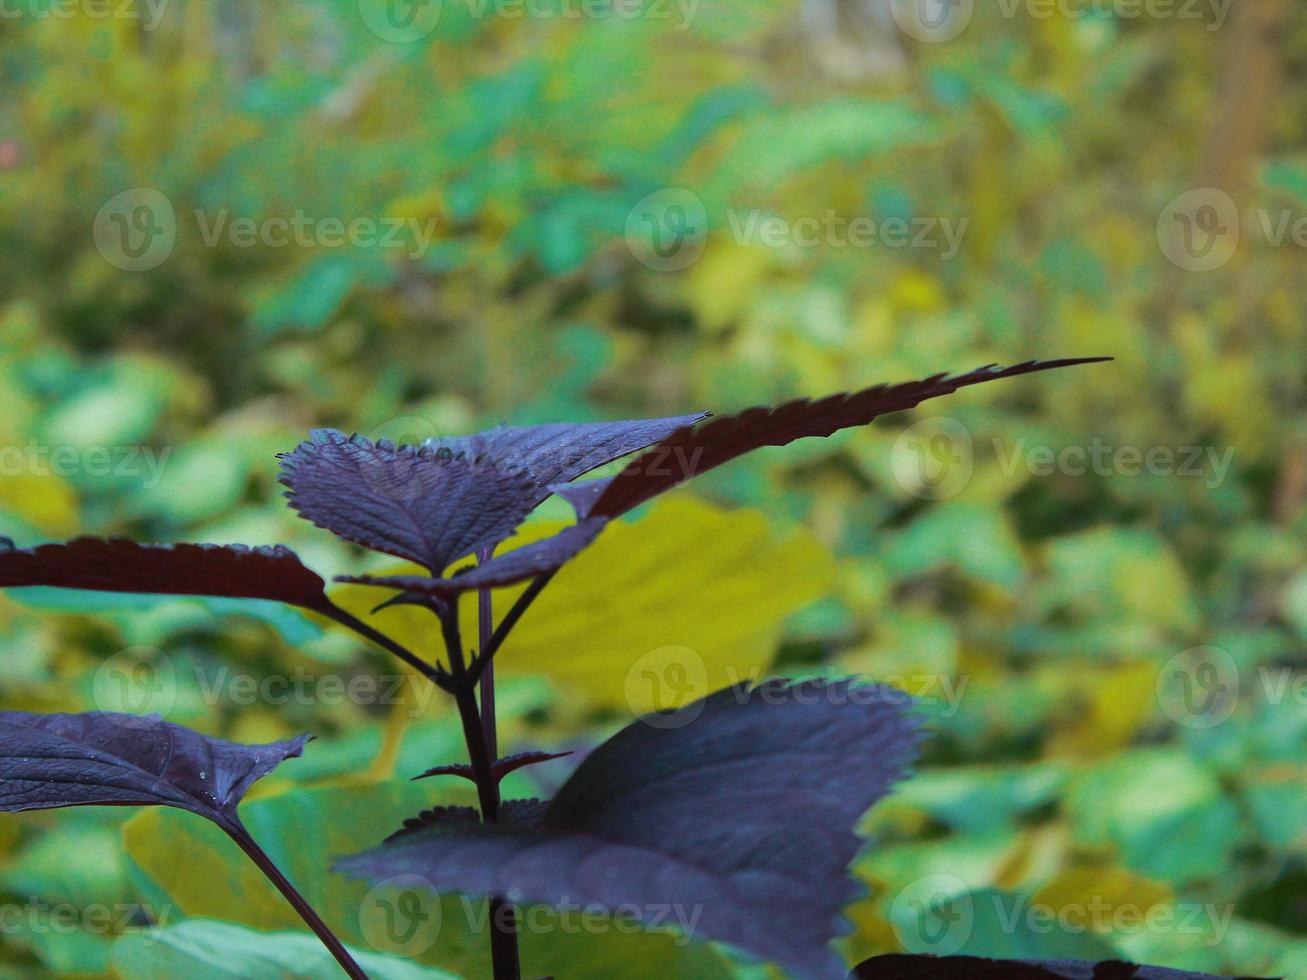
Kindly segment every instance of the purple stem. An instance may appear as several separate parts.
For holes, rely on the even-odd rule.
[[[482,819],[489,824],[497,821],[500,799],[498,783],[493,771],[494,756],[491,752],[483,720],[478,709],[474,684],[469,681],[458,622],[458,606],[456,598],[441,618],[445,644],[457,685],[456,698],[465,739],[477,787]],[[489,904],[489,922],[494,980],[520,980],[521,972],[515,911],[511,905],[493,896]]]
[[[497,726],[493,663],[488,662],[479,679],[481,718],[485,742],[492,762],[498,758]],[[484,651],[494,635],[492,590],[484,587],[478,594],[479,628],[478,651]],[[494,546],[482,549],[478,554],[478,563],[484,563],[492,559]]]
[[[238,820],[234,817],[220,825],[281,893],[338,962],[352,980],[369,980],[368,976],[326,923],[322,920],[271,859],[262,849]]]

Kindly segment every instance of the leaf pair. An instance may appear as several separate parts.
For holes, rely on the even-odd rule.
[[[589,755],[549,804],[510,803],[500,824],[478,824],[474,811],[445,810],[426,812],[373,851],[342,860],[338,869],[379,882],[400,874],[419,875],[436,887],[523,903],[592,907],[633,914],[647,924],[676,925],[695,936],[723,941],[784,965],[799,976],[829,978],[845,972],[827,943],[840,931],[840,912],[859,892],[846,870],[861,844],[853,829],[864,812],[906,774],[920,737],[915,719],[903,712],[900,693],[847,680],[830,683],[775,681],[726,689],[701,701],[633,723]]]
[[[774,408],[756,408],[696,425],[705,416],[601,424],[582,430],[564,425],[494,430],[465,438],[432,442],[416,452],[446,453],[469,466],[491,461],[497,471],[524,473],[531,487],[530,508],[554,491],[567,498],[576,510],[580,523],[556,536],[445,579],[411,547],[404,551],[371,545],[428,566],[437,578],[351,576],[344,581],[386,587],[443,599],[466,589],[504,586],[557,569],[591,543],[607,521],[624,514],[693,477],[759,448],[784,445],[803,437],[829,435],[838,430],[869,423],[876,418],[979,383],[1105,359],[1093,358],[1024,363],[1006,368],[990,365],[953,378],[946,374],[898,385],[879,385],[851,394],[838,394],[819,400],[799,399]],[[639,448],[641,439],[654,446],[633,460],[616,477],[576,484],[569,481],[599,465]],[[294,486],[299,478],[292,472],[286,481],[293,486],[292,502],[317,523],[324,523],[306,511]],[[376,447],[386,460],[378,465],[385,471],[402,464],[390,458],[395,449]],[[485,505],[498,501],[499,483],[487,486]],[[349,538],[342,524],[325,526]]]
[[[612,423],[560,424],[520,428],[503,426],[478,434],[415,447],[372,441],[324,429],[281,458],[288,499],[304,517],[347,540],[425,565],[436,576],[454,561],[504,540],[549,493],[549,487],[640,449],[705,416],[697,415]],[[48,586],[118,592],[201,595],[275,600],[330,614],[333,608],[323,593],[325,583],[288,548],[209,545],[144,545],[122,539],[81,539],[23,550],[0,538],[0,587]],[[557,566],[594,539],[603,522],[592,522],[532,548],[509,554],[438,593],[509,584]]]
[[[622,422],[501,427],[473,435],[402,447],[323,429],[282,458],[287,497],[302,516],[342,538],[425,566],[431,575],[384,578],[357,576],[345,579],[444,600],[466,589],[501,587],[549,573],[588,546],[610,520],[697,475],[760,447],[783,445],[805,436],[823,436],[976,384],[1100,359],[1028,362],[1007,368],[987,367],[954,377],[943,374],[899,385],[882,385],[815,401],[797,400],[775,408],[756,408],[700,424],[703,414]],[[228,596],[282,601],[342,618],[322,594],[323,582],[288,549],[206,545],[149,546],[120,541],[82,540],[20,551],[8,543],[0,556],[0,587],[55,586],[109,591]],[[555,536],[442,578],[451,563],[498,545],[553,490],[564,494],[578,510],[581,522]],[[569,484],[596,467],[653,445],[612,479]]]
[[[920,737],[897,692],[851,681],[784,683],[734,687],[685,707],[636,722],[591,753],[551,802],[509,801],[498,824],[482,824],[475,810],[449,807],[425,812],[375,850],[342,861],[341,870],[380,881],[398,874],[423,876],[435,886],[529,902],[629,910],[647,923],[677,925],[693,935],[728,942],[810,977],[834,977],[843,971],[827,943],[839,930],[841,910],[858,892],[846,869],[861,844],[853,829],[862,814],[907,772]],[[0,712],[0,811],[95,805],[172,805],[202,815],[246,842],[235,808],[252,783],[302,750],[306,737],[265,746],[238,746],[161,720],[116,714],[46,715]],[[505,771],[542,758],[530,755],[503,761]]]

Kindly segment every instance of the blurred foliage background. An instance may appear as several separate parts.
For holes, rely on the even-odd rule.
[[[762,673],[862,672],[919,694],[934,734],[918,774],[871,814],[847,955],[941,946],[902,918],[913,888],[971,903],[962,949],[985,954],[1119,956],[1217,972],[1307,976],[1306,573],[1302,535],[1307,482],[1302,224],[1307,215],[1307,15],[1284,0],[1137,5],[845,0],[701,0],[697,3],[452,0],[405,10],[365,0],[23,1],[0,18],[0,532],[22,544],[86,533],[292,546],[324,574],[368,560],[293,517],[277,491],[275,457],[317,424],[406,440],[494,425],[722,410],[1033,357],[1112,355],[1117,361],[969,391],[833,439],[757,454],[711,474],[606,537],[552,585],[501,657],[504,746],[582,749],[659,698],[650,676],[684,696]],[[455,718],[381,655],[301,614],[249,604],[27,591],[0,596],[0,701],[11,710],[147,709],[233,740],[265,740],[309,729],[320,737],[243,808],[252,830],[350,943],[377,952],[376,976],[486,976],[485,952],[456,897],[403,943],[379,927],[380,900],[325,870],[331,856],[366,847],[425,805],[471,801],[470,789],[406,779],[463,753]],[[300,923],[211,826],[184,813],[88,810],[0,819],[1,976],[334,976],[308,945],[263,934]],[[566,935],[558,927],[524,938],[531,976],[755,978],[775,971],[668,935]],[[886,238],[857,246],[831,231],[761,240],[749,220],[876,221]],[[943,432],[968,458],[943,484],[913,483],[913,453]],[[1082,910],[1098,902],[1125,914],[1049,931],[994,910]],[[575,758],[514,775],[514,793],[547,794]],[[397,240],[341,244],[332,221],[402,228]],[[296,242],[266,222],[299,215],[313,227]],[[1169,926],[1140,927],[1129,910],[1176,913]],[[889,219],[935,234],[891,243]],[[1073,466],[1093,446],[1107,447],[1106,465]],[[381,696],[349,694],[358,679],[379,678]],[[966,229],[952,255],[937,232]],[[428,629],[389,611],[395,629]]]

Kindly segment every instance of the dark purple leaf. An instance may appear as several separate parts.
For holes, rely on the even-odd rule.
[[[510,773],[524,767],[570,756],[572,752],[550,753],[535,751],[520,753],[498,759],[490,768],[497,783]],[[476,777],[472,766],[464,763],[439,766],[428,770],[415,777],[414,780],[443,775],[455,775],[476,782]]]
[[[473,825],[480,822],[480,814],[476,808],[461,806],[441,806],[421,811],[416,817],[406,819],[401,829],[388,837],[387,840],[399,839],[408,833],[418,831],[433,825]]]
[[[384,440],[375,444],[360,436],[349,437],[335,430],[315,430],[310,439],[282,456],[282,483],[289,488],[288,499],[301,516],[347,540],[422,564],[438,575],[453,561],[509,536],[534,505],[532,483],[522,475],[510,473],[491,462],[453,457],[449,450],[431,447],[395,446]]]
[[[881,415],[914,407],[924,400],[949,394],[965,386],[1065,366],[1108,360],[1102,357],[1025,363],[1004,369],[991,365],[957,377],[940,374],[927,379],[894,385],[878,385],[853,394],[837,394],[815,401],[800,399],[774,408],[757,407],[735,415],[717,417],[700,426],[681,429],[628,464],[584,513],[614,518],[690,478],[764,446],[782,446],[802,437],[827,436],[841,429],[866,424]],[[591,488],[586,489],[579,498],[583,505]]]
[[[179,807],[228,826],[235,820],[237,806],[252,784],[288,758],[299,756],[308,736],[261,746],[240,745],[198,733],[154,716],[137,716],[104,712],[47,715],[0,711],[0,811],[13,812],[90,805],[158,805]]]
[[[454,806],[441,806],[419,812],[417,817],[406,819],[401,829],[386,838],[385,843],[400,841],[412,835],[419,835],[434,827],[475,827],[481,823],[480,811],[472,807]],[[501,827],[530,828],[537,826],[543,818],[547,805],[537,799],[505,800],[500,806],[498,817]]]
[[[591,753],[565,784],[534,827],[439,822],[413,823],[381,847],[344,860],[339,867],[351,875],[379,880],[398,873],[422,874],[437,888],[502,897],[513,902],[639,908],[649,917],[672,907],[698,917],[693,934],[730,943],[810,977],[843,977],[844,969],[827,943],[841,930],[841,909],[860,893],[846,869],[862,843],[853,831],[861,815],[901,777],[916,753],[917,721],[901,709],[901,693],[852,681],[787,683],[773,680],[755,688],[733,687],[685,707],[636,721]]]
[[[0,538],[0,588],[44,586],[115,592],[213,596],[275,600],[321,611],[330,608],[323,591],[324,580],[302,564],[293,551],[282,546],[256,548],[202,544],[146,545],[123,539],[106,540],[86,537],[66,543],[47,544],[30,549],[15,549],[11,540]]]
[[[566,483],[595,468],[661,441],[677,430],[707,417],[708,412],[678,417],[592,423],[557,423],[526,427],[501,426],[468,436],[428,440],[425,445],[475,459],[490,459],[505,470],[527,475],[533,486],[533,508],[550,495],[553,485]]]
[[[612,482],[615,477],[606,477],[561,485],[557,485],[552,488],[556,494],[564,499],[573,507],[579,521],[584,521],[589,515],[594,506]]]
[[[1140,966],[1120,961],[1095,962],[1064,960],[997,960],[966,956],[937,957],[929,955],[891,954],[876,957],[859,964],[849,976],[851,980],[1224,980],[1209,974],[1151,966]],[[1237,980],[1255,980],[1255,978],[1237,978]]]
[[[414,575],[381,577],[367,576],[339,576],[336,581],[397,589],[409,593],[446,597],[474,589],[506,586],[543,573],[556,570],[590,544],[607,523],[606,519],[595,519],[581,522],[554,535],[508,552],[485,563],[468,567],[447,578],[434,578]]]

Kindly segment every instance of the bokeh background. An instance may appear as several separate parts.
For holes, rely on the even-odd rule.
[[[1116,361],[974,389],[857,431],[757,454],[700,479],[611,533],[557,579],[500,657],[505,746],[584,749],[639,711],[765,673],[866,673],[919,696],[933,734],[917,775],[867,819],[866,897],[850,909],[849,960],[896,949],[1130,958],[1216,972],[1307,977],[1307,582],[1303,538],[1307,477],[1303,274],[1307,266],[1307,15],[1290,1],[578,0],[6,0],[0,31],[0,532],[23,545],[90,532],[157,541],[288,542],[325,574],[376,564],[292,516],[278,492],[275,457],[320,424],[407,441],[494,425],[717,411],[1025,358],[1111,354]],[[325,872],[330,857],[366,847],[423,806],[471,800],[471,790],[407,777],[463,753],[451,710],[378,653],[302,614],[259,604],[25,591],[0,596],[0,705],[25,710],[144,709],[237,741],[319,734],[242,809],[252,830],[352,945],[389,956],[378,977],[487,976],[482,942],[458,898],[387,897]],[[313,948],[265,933],[299,927],[292,912],[211,826],[181,812],[87,810],[0,819],[0,976],[331,977],[335,968]],[[523,939],[532,977],[779,977],[722,949],[557,920]],[[565,777],[576,757],[514,775],[513,793],[543,795]],[[378,618],[429,650],[429,625],[391,611]]]

